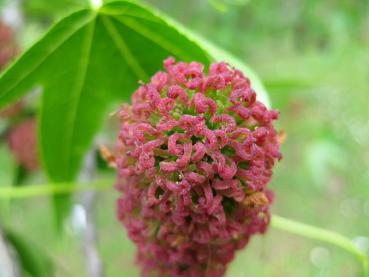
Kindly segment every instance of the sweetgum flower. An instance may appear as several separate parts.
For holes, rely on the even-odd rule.
[[[143,84],[133,93],[131,105],[123,105],[119,112],[121,124],[117,147],[118,189],[122,194],[117,203],[118,217],[127,229],[129,237],[137,246],[137,261],[141,267],[143,276],[224,276],[227,265],[234,257],[236,251],[245,247],[252,235],[265,232],[270,220],[269,207],[272,201],[272,194],[266,187],[271,177],[275,161],[281,158],[277,136],[272,122],[278,118],[278,112],[268,109],[256,99],[256,93],[243,73],[223,62],[212,64],[206,74],[203,64],[195,62],[188,63],[181,62],[175,63],[174,58],[169,58],[163,62],[165,71],[156,73],[148,84]]]
[[[14,155],[16,160],[20,164],[29,171],[33,171],[39,168],[39,164],[37,152],[36,121],[35,119],[27,119],[19,124],[12,127],[9,132],[7,139],[9,147]]]

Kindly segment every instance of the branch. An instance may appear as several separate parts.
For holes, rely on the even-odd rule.
[[[55,195],[70,193],[74,193],[89,190],[94,190],[96,191],[112,189],[114,182],[115,184],[115,179],[105,179],[103,180],[99,180],[92,182],[87,182],[51,183],[47,184],[33,185],[21,187],[11,187],[7,186],[0,189],[0,202],[2,198],[6,200],[13,199],[18,199],[36,197]]]
[[[302,223],[275,215],[273,214],[271,224],[274,228],[305,237],[321,241],[332,244],[345,250],[350,253],[354,256],[359,260],[363,267],[364,276],[369,276],[369,257],[361,251],[353,244],[351,240],[335,232],[323,229],[313,226]]]

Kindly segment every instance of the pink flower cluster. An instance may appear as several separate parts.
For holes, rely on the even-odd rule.
[[[253,234],[265,232],[270,220],[269,207],[272,201],[272,194],[266,187],[270,179],[275,161],[281,158],[277,133],[272,124],[278,117],[278,112],[268,109],[256,99],[256,93],[243,73],[223,62],[212,64],[206,75],[203,64],[195,62],[188,63],[180,62],[176,63],[173,57],[164,61],[165,72],[156,73],[149,84],[142,84],[132,96],[132,105],[122,105],[119,114],[121,125],[117,149],[118,189],[122,194],[117,204],[118,217],[127,229],[130,238],[138,246],[137,261],[142,269],[142,276],[223,276],[228,263],[234,258],[236,250],[244,248]]]
[[[2,70],[8,63],[8,62],[16,56],[18,50],[17,49],[13,32],[8,26],[0,21],[0,70]]]

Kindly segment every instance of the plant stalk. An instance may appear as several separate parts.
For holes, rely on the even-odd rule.
[[[369,257],[362,252],[353,244],[351,240],[335,232],[313,226],[282,217],[277,215],[272,215],[271,225],[272,227],[291,233],[305,237],[321,241],[332,244],[345,250],[350,253],[357,258],[362,265],[364,274],[363,276],[368,277],[369,275]]]

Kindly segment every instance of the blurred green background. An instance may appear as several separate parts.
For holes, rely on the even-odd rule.
[[[273,213],[339,232],[353,239],[358,246],[369,253],[369,4],[366,0],[208,0],[153,0],[147,1],[187,26],[240,57],[258,73],[269,92],[273,107],[281,112],[278,128],[285,131],[288,137],[283,145],[284,158],[277,167],[270,187],[276,192]],[[253,238],[247,250],[240,252],[230,268],[227,276],[281,276],[357,276],[360,268],[355,259],[341,250],[331,246],[292,235],[271,228],[267,235]],[[66,236],[57,235],[53,226],[51,205],[46,197],[0,203],[1,218],[9,226],[47,252],[56,265],[56,276],[83,276],[85,272],[80,235],[72,221],[66,224]],[[134,264],[134,247],[128,240],[123,229],[115,219],[115,200],[118,195],[113,191],[98,193],[97,214],[98,245],[105,266],[106,276],[140,276]],[[24,25],[19,29],[18,37],[22,45],[29,45],[52,23],[54,19],[73,7],[65,1],[30,0],[23,5]],[[0,185],[11,184],[14,161],[5,144],[0,145]],[[42,174],[33,174],[26,183],[43,182]]]

